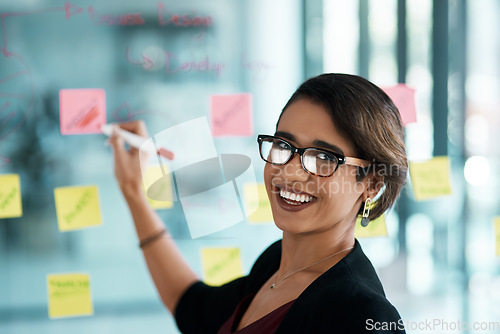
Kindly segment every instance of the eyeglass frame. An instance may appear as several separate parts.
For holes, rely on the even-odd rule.
[[[312,175],[322,177],[330,177],[336,172],[340,165],[349,165],[364,168],[368,167],[372,164],[366,160],[353,157],[347,157],[337,152],[332,151],[327,149],[316,147],[311,147],[299,148],[295,146],[286,140],[282,138],[270,135],[265,135],[261,134],[257,136],[257,141],[259,145],[259,153],[262,159],[267,163],[280,166],[285,165],[292,160],[295,154],[298,153],[299,155],[302,167],[305,171]],[[337,165],[331,174],[327,175],[322,175],[316,174],[310,171],[305,167],[304,162],[303,155],[306,151],[312,149],[313,149],[329,153],[336,157],[338,161]],[[291,153],[288,159],[283,163],[276,163],[270,162],[265,159],[262,154],[262,141],[269,138],[279,140],[284,142],[290,146]]]

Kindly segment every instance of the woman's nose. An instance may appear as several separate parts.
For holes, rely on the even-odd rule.
[[[303,168],[299,154],[295,154],[292,158],[288,163],[283,166],[283,177],[289,181],[307,181],[311,175]]]

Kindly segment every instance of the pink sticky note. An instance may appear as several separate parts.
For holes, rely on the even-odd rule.
[[[398,109],[399,109],[403,124],[403,126],[409,123],[416,122],[416,117],[415,94],[415,90],[411,88],[404,84],[397,84],[396,86],[388,87],[383,88],[386,94],[391,98]]]
[[[63,89],[59,91],[60,105],[60,126],[62,135],[81,134],[89,134],[102,133],[100,126],[106,123],[106,112],[105,91],[102,89]]]
[[[252,105],[252,96],[246,92],[241,94],[221,95],[213,95],[211,98],[211,103],[210,118],[212,133],[214,137],[221,136],[253,136]]]

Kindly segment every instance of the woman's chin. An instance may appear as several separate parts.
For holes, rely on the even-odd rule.
[[[304,220],[286,219],[277,217],[274,222],[275,222],[276,227],[282,231],[283,233],[294,234],[301,234],[310,232],[310,229],[306,226],[304,225],[305,221]]]

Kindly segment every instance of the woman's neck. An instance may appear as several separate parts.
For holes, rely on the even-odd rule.
[[[319,261],[323,261],[309,268],[315,270],[324,271],[339,261],[349,253],[350,248],[354,247],[354,236],[351,234],[339,237],[334,235],[320,235],[316,234],[304,235],[291,234],[284,231],[282,243],[282,252],[280,266],[277,276],[282,277],[295,271],[313,264]]]

